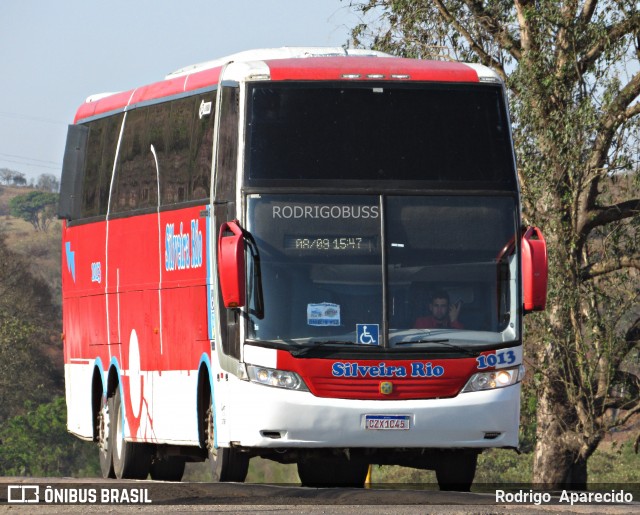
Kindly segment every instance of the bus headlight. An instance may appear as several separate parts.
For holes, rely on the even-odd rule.
[[[517,367],[504,369],[500,369],[477,373],[472,376],[462,390],[462,393],[480,391],[501,388],[515,384],[519,382],[524,378],[525,369],[522,364]]]
[[[308,391],[307,386],[297,373],[293,372],[274,369],[251,365],[247,365],[247,371],[251,382],[274,387],[303,391]]]

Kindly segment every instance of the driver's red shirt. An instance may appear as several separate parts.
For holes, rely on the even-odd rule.
[[[450,322],[448,318],[441,320],[439,320],[432,316],[428,316],[424,317],[420,317],[416,320],[414,324],[414,328],[419,329],[445,328],[460,329],[464,329],[464,326],[458,321]]]

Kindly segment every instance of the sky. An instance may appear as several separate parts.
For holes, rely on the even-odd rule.
[[[60,176],[67,128],[80,104],[91,94],[126,90],[161,80],[169,73],[182,67],[250,49],[289,46],[342,46],[348,42],[350,29],[358,23],[359,17],[349,7],[348,0],[0,0],[0,167],[23,172],[28,180],[45,173]]]

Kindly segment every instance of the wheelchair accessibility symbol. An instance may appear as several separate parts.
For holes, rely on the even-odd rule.
[[[379,345],[379,324],[356,324],[357,343],[361,344],[370,345]]]

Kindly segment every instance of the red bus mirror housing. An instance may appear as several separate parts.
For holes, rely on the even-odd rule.
[[[522,237],[522,271],[523,293],[523,307],[525,312],[539,311],[543,311],[546,307],[548,275],[548,260],[546,243],[540,229],[536,227],[528,227]]]
[[[236,221],[222,223],[220,229],[218,243],[218,266],[220,285],[224,306],[227,308],[237,308],[245,306],[245,258],[244,239],[242,231]]]

